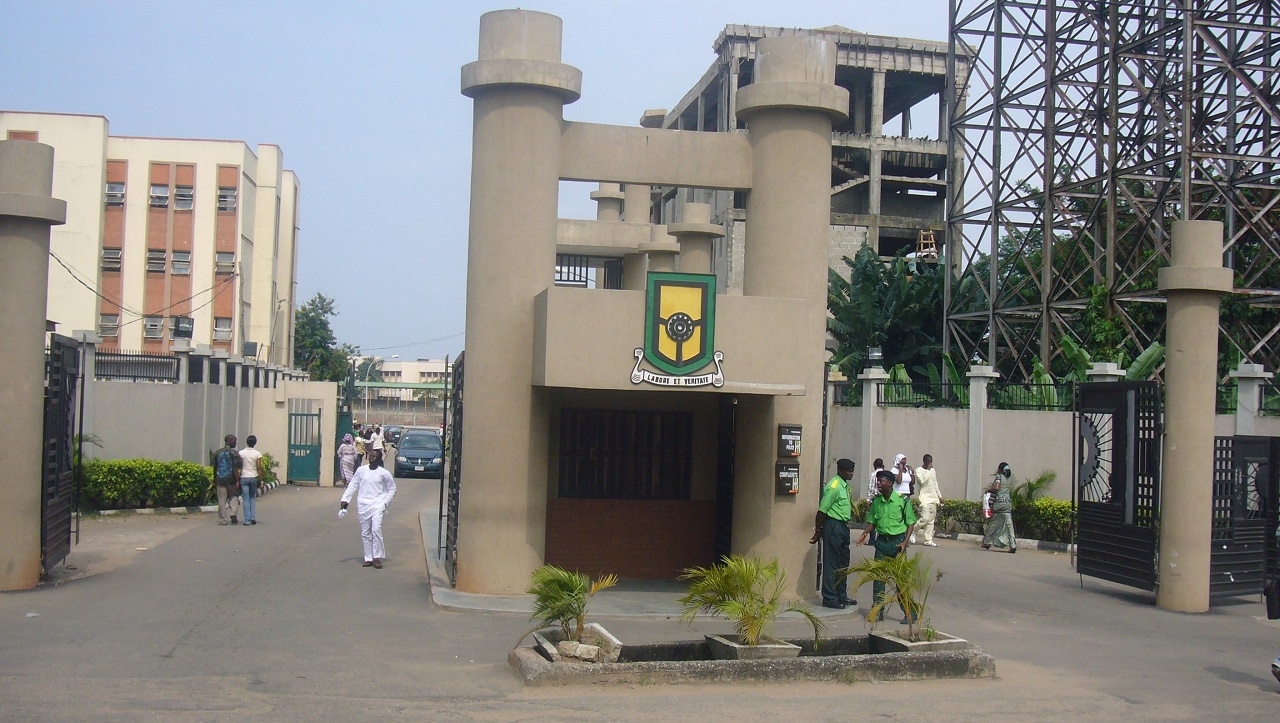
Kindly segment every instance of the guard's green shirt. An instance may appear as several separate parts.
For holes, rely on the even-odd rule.
[[[826,484],[818,509],[830,518],[846,522],[851,519],[851,507],[848,484],[846,480],[837,475]]]
[[[896,492],[891,492],[888,499],[878,493],[872,500],[867,518],[867,523],[875,525],[876,533],[884,535],[899,535],[905,533],[908,527],[916,522],[917,518],[910,500]]]

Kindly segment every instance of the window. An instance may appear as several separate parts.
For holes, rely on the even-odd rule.
[[[235,256],[233,252],[217,252],[215,256],[215,272],[221,274],[229,274],[234,272],[234,266]]]
[[[174,251],[172,254],[172,273],[175,275],[189,275],[191,272],[191,252],[183,251]]]
[[[219,187],[218,192],[218,211],[234,211],[237,206],[237,188],[233,187]]]
[[[163,317],[144,317],[144,339],[159,339],[163,337]]]
[[[228,341],[232,339],[232,319],[229,317],[215,317],[214,322],[213,341]]]
[[[193,338],[194,321],[192,317],[186,316],[174,316],[170,318],[170,337],[174,339],[189,339]]]
[[[106,184],[105,203],[109,206],[123,206],[125,201],[125,183],[117,183],[109,182]]]
[[[564,409],[561,414],[558,488],[560,498],[687,500],[691,497],[692,414],[687,412],[638,411],[585,409]]]
[[[99,324],[99,335],[105,338],[118,336],[119,318],[119,314],[101,314]]]
[[[166,261],[167,253],[163,250],[148,250],[147,255],[146,271],[151,272],[164,272],[166,269]]]
[[[179,185],[175,187],[174,202],[174,206],[175,210],[192,210],[194,203],[194,190],[192,186]]]
[[[167,208],[169,204],[170,188],[167,184],[152,184],[150,188],[150,206],[157,208]]]
[[[122,262],[122,249],[118,248],[102,248],[101,269],[104,271],[120,271]]]

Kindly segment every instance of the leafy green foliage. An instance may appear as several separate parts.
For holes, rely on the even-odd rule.
[[[1051,470],[1044,470],[1037,477],[1016,482],[1009,491],[1011,500],[1015,508],[1020,505],[1027,505],[1042,497],[1047,490],[1051,487],[1057,476],[1056,472]]]
[[[85,505],[95,509],[121,509],[186,506],[204,504],[207,500],[213,477],[212,468],[184,461],[164,462],[146,459],[95,460],[85,465],[85,481],[81,493],[81,499]]]
[[[530,620],[538,620],[541,626],[560,625],[566,640],[580,641],[587,612],[587,601],[600,591],[616,585],[618,581],[617,575],[607,574],[593,581],[583,573],[567,571],[555,565],[544,565],[533,572],[530,586],[526,592],[535,596],[533,613]]]
[[[679,579],[690,581],[689,592],[678,600],[684,609],[680,619],[690,625],[699,613],[718,615],[732,621],[740,643],[746,645],[757,645],[781,612],[797,612],[813,625],[816,645],[825,626],[802,601],[790,601],[783,608],[781,599],[787,576],[775,559],[767,562],[738,555],[727,555],[720,563],[707,568],[695,567],[684,570]]]
[[[1013,515],[1015,529],[1020,537],[1053,542],[1070,542],[1071,526],[1074,513],[1074,506],[1070,501],[1047,498],[1038,498],[1020,506],[1015,505]]]
[[[944,573],[939,569],[935,574],[932,568],[932,560],[921,551],[910,555],[901,554],[890,557],[866,557],[856,564],[837,572],[842,576],[856,575],[855,589],[865,584],[878,582],[886,585],[886,595],[869,609],[866,618],[871,623],[878,621],[887,605],[896,603],[905,611],[908,622],[908,640],[915,642],[921,641],[923,628],[932,628],[924,617],[928,598],[934,584],[942,579]]]
[[[297,309],[295,316],[295,339],[294,366],[308,372],[313,380],[342,382],[348,374],[349,358],[359,350],[349,345],[339,345],[330,325],[330,318],[338,314],[334,300],[321,293],[317,294]]]
[[[829,271],[828,308],[831,315],[827,326],[839,345],[832,362],[851,379],[865,367],[867,347],[878,346],[882,348],[885,366],[891,367],[900,364],[909,369],[940,358],[943,323],[942,298],[944,272],[940,264],[920,263],[900,255],[887,266],[870,246],[864,246],[853,257],[844,259],[850,270],[848,281],[833,270]]]
[[[269,453],[263,453],[260,461],[261,467],[261,482],[265,484],[277,482],[279,478],[277,470],[281,464]]]

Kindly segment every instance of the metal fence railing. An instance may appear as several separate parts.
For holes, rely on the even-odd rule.
[[[1217,414],[1232,414],[1236,413],[1238,396],[1237,391],[1237,384],[1234,379],[1226,383],[1217,384],[1215,410]],[[1265,387],[1264,389],[1264,399],[1265,397]]]
[[[832,405],[855,407],[862,406],[862,383],[857,381],[845,381],[831,384],[829,393]]]
[[[1069,383],[1040,384],[1009,382],[994,382],[988,386],[988,408],[1011,410],[1069,411],[1074,407],[1075,386]]]
[[[156,352],[121,352],[98,350],[95,356],[94,373],[95,379],[167,382],[179,382],[179,359],[175,354]]]
[[[1269,383],[1261,384],[1259,405],[1258,409],[1261,416],[1280,416],[1280,386]]]
[[[965,384],[918,382],[879,382],[877,386],[877,405],[888,407],[927,407],[966,408],[969,404],[969,386]]]

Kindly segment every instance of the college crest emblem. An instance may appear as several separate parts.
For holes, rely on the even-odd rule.
[[[664,386],[722,386],[724,381],[721,365],[724,355],[714,350],[716,277],[710,274],[654,273],[648,273],[647,284],[644,347],[635,349],[635,365],[630,379],[634,383],[649,383]],[[659,374],[640,368],[643,361],[668,374]],[[715,364],[715,372],[699,374],[709,364]]]

